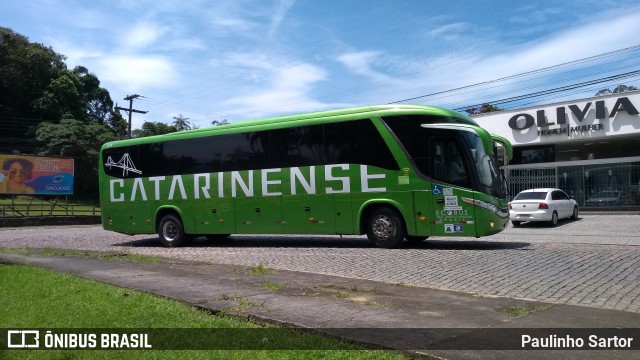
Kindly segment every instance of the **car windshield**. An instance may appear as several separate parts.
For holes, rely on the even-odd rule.
[[[546,198],[547,192],[521,192],[513,199],[516,200],[543,200]]]

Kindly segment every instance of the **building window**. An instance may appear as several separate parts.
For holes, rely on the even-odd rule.
[[[558,167],[557,186],[576,199],[579,205],[591,208],[596,207],[627,207],[640,205],[640,162],[631,163],[601,164],[578,166]]]
[[[514,155],[511,164],[525,164],[542,163],[551,162],[555,161],[555,156],[554,145],[549,145],[545,146],[525,147],[520,147],[514,148]]]

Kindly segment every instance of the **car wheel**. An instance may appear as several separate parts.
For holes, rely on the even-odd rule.
[[[173,214],[169,214],[162,217],[158,227],[158,233],[160,240],[164,246],[169,247],[178,247],[186,243],[189,239],[187,234],[185,234],[183,225],[179,217]]]
[[[395,248],[401,245],[405,237],[404,224],[401,217],[397,213],[397,212],[387,207],[380,207],[373,210],[368,217],[366,221],[366,234],[370,242],[377,247],[388,248]]]
[[[578,218],[578,207],[576,207],[578,206],[574,207],[573,213],[571,217],[571,220],[577,220]]]
[[[552,214],[552,217],[550,221],[551,226],[556,226],[558,222],[558,215],[556,211],[555,210]]]
[[[515,227],[517,227],[521,225],[521,222],[519,221],[512,221],[512,225]]]

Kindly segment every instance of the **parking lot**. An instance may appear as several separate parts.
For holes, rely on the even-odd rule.
[[[100,226],[76,226],[13,228],[0,228],[0,247],[61,248],[88,250],[123,251],[141,254],[217,263],[252,266],[261,265],[272,268],[342,276],[415,286],[459,291],[486,296],[500,296],[564,304],[579,305],[635,312],[640,312],[640,215],[583,214],[578,221],[561,221],[557,227],[551,228],[543,224],[524,224],[517,228],[510,227],[499,234],[481,239],[431,238],[420,244],[411,244],[399,249],[380,249],[370,247],[365,236],[292,236],[274,235],[268,236],[234,235],[229,242],[217,243],[201,238],[186,247],[173,249],[163,248],[154,235],[129,236],[104,231]]]

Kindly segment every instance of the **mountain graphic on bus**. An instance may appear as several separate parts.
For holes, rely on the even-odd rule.
[[[123,176],[128,175],[130,171],[138,174],[142,174],[142,171],[138,170],[132,160],[128,153],[125,153],[120,160],[116,164],[113,160],[111,156],[109,156],[105,165],[107,167],[111,170],[111,167],[118,167],[123,169]]]

